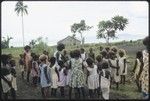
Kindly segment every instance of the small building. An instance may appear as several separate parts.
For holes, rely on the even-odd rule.
[[[62,43],[67,46],[78,45],[82,44],[81,43],[81,41],[71,36],[67,36],[67,37],[57,42],[57,44]]]

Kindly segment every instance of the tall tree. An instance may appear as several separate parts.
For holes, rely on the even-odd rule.
[[[91,26],[86,25],[85,20],[81,20],[80,23],[74,23],[71,27],[71,32],[76,33],[80,33],[81,39],[81,44],[83,47],[84,42],[83,44],[84,39],[83,41],[84,37],[83,39],[83,33],[84,31],[88,31],[93,27]]]
[[[105,39],[107,44],[109,45],[109,41],[112,37],[113,39],[117,37],[116,36],[117,31],[123,31],[126,26],[128,23],[128,19],[123,17],[124,16],[120,16],[118,15],[114,17],[110,20],[104,21],[100,21],[98,25],[97,37],[98,39],[103,38]]]
[[[23,16],[26,14],[28,14],[27,7],[28,9],[28,6],[23,4],[23,1],[18,1],[15,6],[15,11],[19,17],[19,14],[21,14],[22,20],[22,30],[23,44],[23,48],[24,46],[24,27]]]
[[[7,36],[7,40],[4,36],[2,41],[1,44],[1,48],[9,48],[9,44],[11,39],[14,39],[11,37]]]

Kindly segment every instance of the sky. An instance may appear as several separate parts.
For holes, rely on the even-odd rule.
[[[25,45],[27,45],[32,39],[36,39],[39,37],[43,37],[44,41],[48,43],[48,45],[53,46],[51,45],[56,45],[58,41],[68,36],[73,34],[70,29],[71,29],[71,25],[74,23],[78,23],[83,19],[84,19],[87,25],[92,26],[94,27],[89,31],[84,32],[83,35],[85,38],[85,43],[92,43],[105,42],[105,40],[103,39],[97,39],[96,37],[98,28],[97,27],[98,23],[103,20],[109,20],[113,17],[117,15],[123,16],[129,20],[129,24],[126,27],[124,31],[120,31],[116,33],[117,38],[119,39],[111,40],[109,41],[111,42],[115,42],[125,40],[134,40],[141,39],[147,36],[148,35],[149,27],[149,13],[148,15],[149,9],[148,2],[144,1],[24,1],[24,4],[28,6],[27,11],[28,9],[28,15],[24,15],[24,25]],[[21,16],[17,16],[16,12],[14,12],[15,6],[17,2],[18,1],[3,1],[1,4],[1,31],[2,37],[10,36],[14,38],[10,41],[10,46],[13,46],[18,47],[23,45],[22,36],[22,27]],[[80,40],[80,34],[76,33],[76,37]]]

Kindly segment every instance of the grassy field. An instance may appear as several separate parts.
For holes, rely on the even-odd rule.
[[[117,43],[111,45],[116,45],[118,47],[126,50],[127,58],[129,62],[128,65],[128,73],[126,81],[126,85],[120,85],[119,90],[115,90],[115,85],[112,85],[112,87],[110,91],[110,99],[140,99],[141,97],[140,93],[137,90],[137,88],[132,78],[131,77],[131,71],[133,68],[134,63],[135,59],[136,52],[139,50],[143,50],[144,48],[144,46],[140,43],[136,43],[129,44],[131,43],[121,44],[115,44]],[[26,83],[25,81],[21,80],[21,76],[20,69],[17,63],[17,83],[18,87],[17,96],[18,99],[41,99],[40,89],[39,87],[37,88],[36,89],[27,84]],[[20,55],[23,51],[23,48],[11,48],[9,49],[2,49],[2,54],[12,54],[16,61],[18,61],[19,57],[19,53]],[[99,54],[99,48],[100,44],[87,44],[86,43],[85,48],[86,52],[88,52],[88,50],[91,46],[93,48],[96,55]],[[50,54],[50,57],[53,54],[56,49],[56,47],[48,47],[48,50]],[[78,47],[66,47],[66,50],[69,51],[76,48]],[[31,50],[34,52],[38,52],[38,54],[41,54],[43,50],[39,51],[36,49]],[[104,46],[104,44],[102,44],[100,45]],[[51,99],[54,99],[50,97],[48,97]],[[67,94],[66,96],[68,96]]]

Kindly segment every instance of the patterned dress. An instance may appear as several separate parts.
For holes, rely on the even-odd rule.
[[[72,68],[71,73],[71,77],[69,81],[69,86],[73,88],[78,87],[79,88],[80,87],[84,87],[85,83],[85,76],[82,69],[82,60],[80,57],[79,59],[75,60],[77,59],[73,59],[71,62],[71,70]]]
[[[148,57],[149,59],[149,54],[145,49],[143,52],[143,59],[144,65],[143,70],[141,75],[142,81],[142,92],[146,94],[149,94],[148,90],[149,92],[149,62]]]

